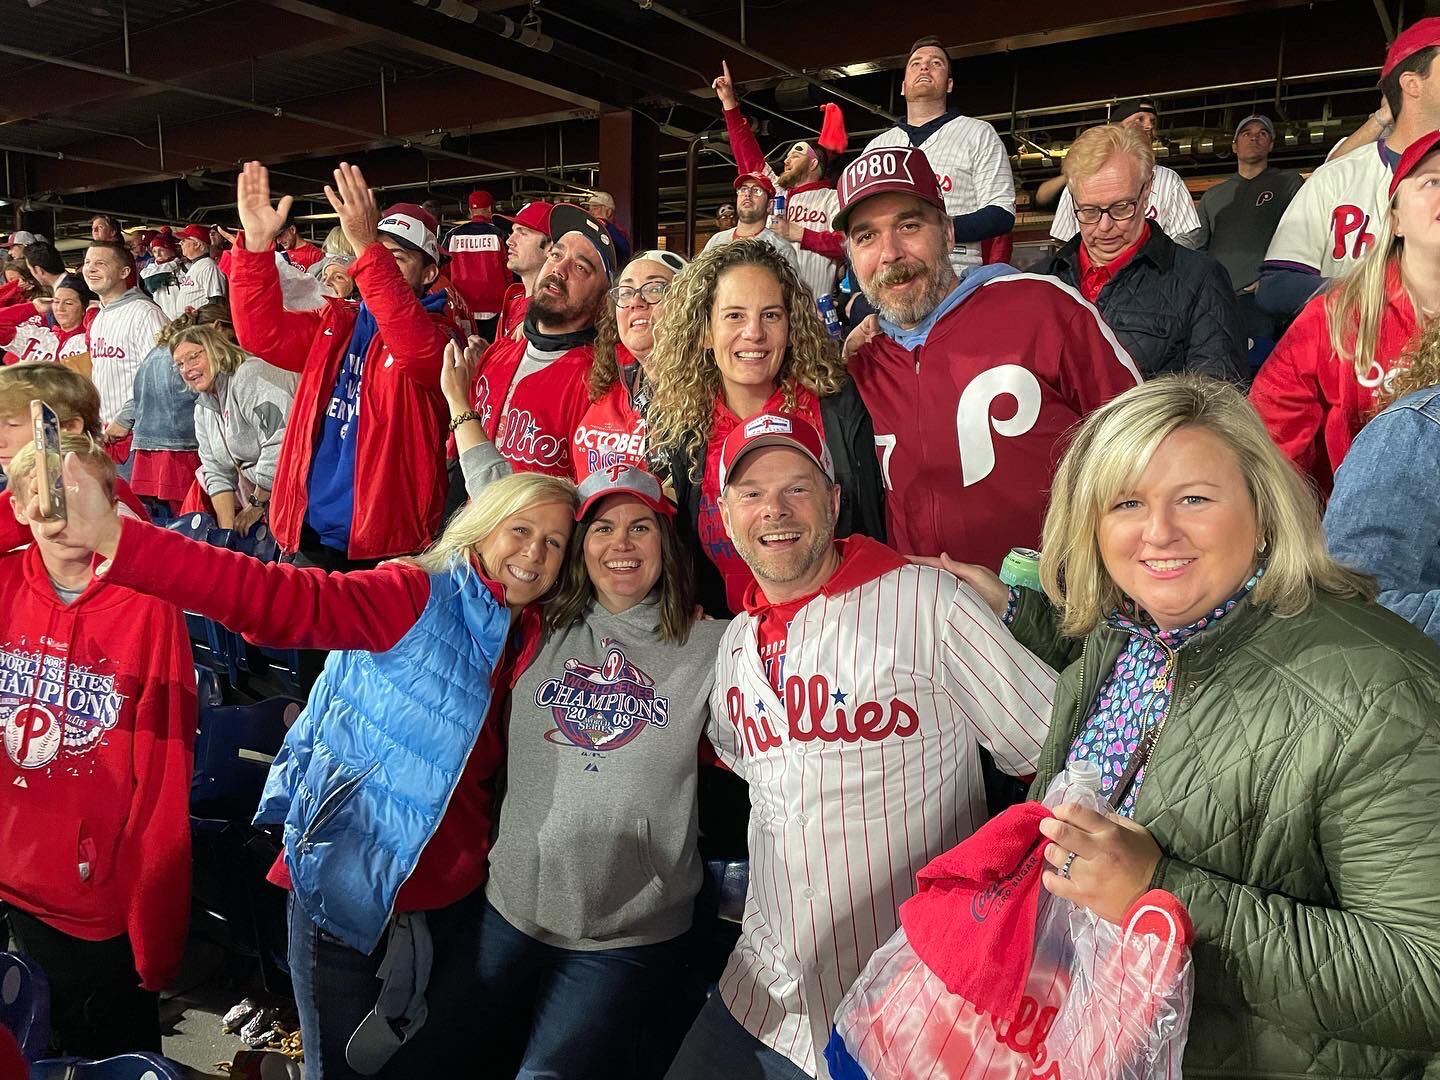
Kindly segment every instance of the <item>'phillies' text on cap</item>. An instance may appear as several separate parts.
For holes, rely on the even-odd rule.
[[[838,185],[839,212],[832,218],[833,228],[842,231],[846,229],[850,211],[856,204],[874,195],[890,192],[909,194],[944,211],[945,203],[939,189],[934,171],[924,152],[914,147],[871,150],[861,154],[842,171]]]
[[[1440,149],[1440,131],[1432,131],[1412,144],[1405,150],[1395,168],[1389,187],[1389,197],[1393,200],[1401,182],[1414,173],[1424,160]]]
[[[393,238],[403,246],[425,255],[433,262],[439,263],[437,227],[434,217],[417,204],[397,203],[388,208],[377,227],[378,232]]]
[[[1433,46],[1440,46],[1440,17],[1430,17],[1418,21],[1399,34],[1392,43],[1386,55],[1380,74],[1382,80],[1389,76],[1396,67],[1411,56],[1423,49]]]
[[[580,503],[575,515],[577,521],[582,520],[599,501],[612,495],[625,495],[637,499],[658,514],[674,516],[676,508],[665,496],[657,478],[645,469],[622,463],[594,470],[579,486],[578,492]]]
[[[768,446],[784,446],[797,450],[806,456],[833,482],[835,478],[834,467],[827,447],[822,436],[812,424],[802,417],[789,414],[762,413],[747,419],[733,429],[722,444],[718,471],[719,487],[723,493],[731,474],[745,455],[753,450]]]

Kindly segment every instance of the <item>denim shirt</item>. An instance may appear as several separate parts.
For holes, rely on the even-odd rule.
[[[1440,385],[1408,394],[1384,410],[1359,432],[1340,466],[1323,523],[1331,554],[1340,562],[1376,578],[1380,588],[1378,601],[1440,643],[1440,466]]]
[[[157,346],[148,353],[136,373],[132,398],[122,411],[119,418],[122,423],[133,417],[134,448],[138,450],[193,451],[198,447],[194,425],[194,407],[197,395],[181,378],[169,347]]]

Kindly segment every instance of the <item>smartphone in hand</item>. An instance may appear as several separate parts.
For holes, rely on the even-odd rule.
[[[35,483],[41,516],[45,521],[64,521],[66,517],[65,493],[62,472],[63,455],[61,451],[59,422],[56,412],[42,400],[35,399],[30,402],[36,457]]]

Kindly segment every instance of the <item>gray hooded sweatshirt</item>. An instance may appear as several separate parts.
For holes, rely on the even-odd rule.
[[[271,490],[284,434],[299,375],[276,367],[252,356],[242,363],[233,374],[217,373],[212,392],[199,394],[194,407],[195,430],[202,464],[203,482],[207,495],[240,490],[239,477],[251,485]]]

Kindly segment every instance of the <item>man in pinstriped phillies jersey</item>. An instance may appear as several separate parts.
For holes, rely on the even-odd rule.
[[[967,836],[988,816],[977,747],[983,744],[1007,773],[1030,774],[1046,732],[1055,673],[1019,645],[971,588],[939,570],[914,564],[869,538],[833,539],[840,495],[823,438],[799,416],[761,414],[739,425],[721,448],[721,513],[727,532],[757,579],[721,643],[708,734],[720,760],[749,783],[752,808],[749,828],[750,880],[741,935],[717,988],[691,1029],[668,1075],[675,1080],[757,1075],[770,1080],[827,1074],[822,1054],[835,1008],[872,954],[898,927],[897,907],[913,894],[916,871]]]

